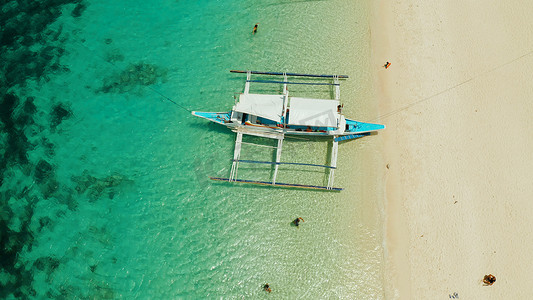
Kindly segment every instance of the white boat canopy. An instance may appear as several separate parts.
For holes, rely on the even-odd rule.
[[[339,101],[335,100],[312,99],[304,98],[290,97],[290,108],[288,124],[293,125],[313,126],[322,127],[338,127],[338,119],[339,115],[338,110]]]
[[[239,98],[239,102],[234,106],[234,111],[245,113],[261,117],[278,122],[281,122],[282,113],[283,111],[284,95],[274,95],[252,94],[241,94]]]

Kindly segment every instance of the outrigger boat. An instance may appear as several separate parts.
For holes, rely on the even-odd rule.
[[[229,178],[209,177],[213,180],[268,185],[274,186],[316,189],[339,191],[343,188],[333,187],[334,175],[336,165],[339,142],[363,137],[384,128],[385,125],[361,122],[345,118],[342,112],[342,106],[340,102],[340,79],[347,79],[348,75],[321,75],[289,73],[230,70],[234,73],[245,73],[247,77],[243,93],[239,96],[230,112],[204,112],[192,111],[194,115],[225,126],[237,133],[232,166]],[[328,137],[333,137],[330,161],[330,165],[324,165],[289,162],[281,162],[281,153],[282,145],[285,135]],[[329,171],[327,186],[306,185],[302,184],[276,182],[278,167],[283,164],[322,167]],[[272,162],[247,160],[240,159],[243,134],[267,138],[277,139],[276,161]],[[257,181],[237,178],[239,162],[246,163],[258,163],[275,165],[271,181]],[[289,96],[288,85],[326,85],[334,87],[334,99],[314,99]],[[250,83],[270,83],[283,85],[282,93],[270,95],[250,93]],[[328,79],[332,82],[315,82],[288,81],[288,77],[303,77],[319,79]],[[252,75],[261,75],[282,76],[283,80],[251,80]]]

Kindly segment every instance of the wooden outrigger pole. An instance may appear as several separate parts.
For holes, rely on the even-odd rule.
[[[281,81],[261,80],[250,80],[247,82],[260,83],[273,83],[284,84],[303,85],[329,85],[340,86],[340,84],[338,83],[329,83],[309,82],[293,82]]]
[[[246,73],[262,75],[266,75],[287,76],[296,76],[305,77],[326,78],[333,78],[335,77],[345,79],[349,78],[348,75],[324,75],[314,74],[296,73],[274,72],[251,71],[240,70],[230,70],[230,72],[235,73]]]

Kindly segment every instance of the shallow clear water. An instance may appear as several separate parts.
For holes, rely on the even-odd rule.
[[[235,135],[228,130],[191,116],[188,110],[227,111],[233,103],[233,94],[243,91],[244,77],[227,72],[232,69],[349,74],[350,78],[341,92],[347,115],[364,120],[372,117],[371,84],[368,72],[368,7],[347,1],[209,1],[87,1],[77,17],[75,3],[58,6],[62,13],[46,27],[50,40],[19,47],[46,54],[51,43],[65,52],[54,54],[61,68],[47,69],[41,76],[29,76],[2,93],[11,93],[20,99],[12,113],[1,121],[23,114],[26,97],[33,97],[36,111],[30,115],[34,122],[18,125],[32,146],[25,147],[27,161],[5,158],[2,188],[3,244],[20,243],[16,258],[1,265],[0,281],[12,294],[54,298],[257,298],[269,296],[260,288],[267,281],[278,298],[321,298],[382,299],[382,243],[379,198],[381,194],[375,168],[379,158],[374,137],[340,145],[336,185],[347,188],[341,193],[333,193],[222,184],[210,181],[208,176],[228,177]],[[315,163],[326,163],[327,141],[285,140],[282,160]],[[325,185],[323,173],[309,168],[281,167],[278,181]],[[268,181],[270,168],[242,165],[239,176]],[[270,160],[274,154],[271,150],[244,145],[241,158]],[[323,96],[329,93],[296,88],[290,92]],[[297,216],[306,219],[299,229],[289,225]],[[4,131],[2,142],[7,145],[16,131]],[[246,137],[246,141],[274,145],[273,142]],[[254,23],[260,23],[256,36],[251,34]],[[5,47],[2,55],[16,59]]]

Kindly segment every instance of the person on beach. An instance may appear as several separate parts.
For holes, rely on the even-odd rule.
[[[298,229],[299,227],[299,225],[300,221],[304,222],[303,218],[299,217],[297,218],[293,221],[293,223]]]
[[[389,69],[387,68],[390,67],[391,63],[387,61],[385,65],[383,66],[385,69]]]
[[[484,284],[487,285],[491,285],[496,281],[496,277],[494,275],[490,274],[489,275],[485,275],[483,279]]]
[[[269,292],[270,293],[271,292],[271,288],[270,288],[268,283],[266,283],[263,287],[265,291]]]
[[[258,29],[258,24],[260,23],[256,23],[253,29],[252,33],[255,34],[256,33]]]
[[[342,105],[338,105],[337,108],[338,113],[341,113],[342,112],[343,104]]]

